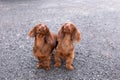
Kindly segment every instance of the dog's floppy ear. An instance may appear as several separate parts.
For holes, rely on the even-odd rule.
[[[74,41],[75,41],[79,42],[80,40],[80,33],[76,26],[72,24],[73,28],[72,39]]]
[[[47,26],[46,27],[47,34],[45,36],[45,42],[48,43],[52,43],[52,39],[53,39],[51,34]]]
[[[31,37],[35,37],[36,31],[36,27],[33,28],[33,29],[29,31],[28,35]]]
[[[58,37],[57,35],[58,39],[59,40],[63,39],[65,34],[64,35],[63,29],[64,31],[64,25],[63,25],[58,32]]]

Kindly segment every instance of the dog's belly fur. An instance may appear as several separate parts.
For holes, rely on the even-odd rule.
[[[66,53],[67,53],[73,50],[74,48],[72,44],[64,44],[64,42],[61,46],[62,50]]]
[[[33,47],[33,50],[35,57],[39,59],[40,60],[46,60],[44,59],[48,58],[49,55],[50,57],[50,53],[48,53],[49,49],[41,49],[43,50],[38,49],[35,47]]]
[[[73,42],[66,40],[64,40],[58,44],[58,49],[65,53],[69,53],[74,50],[74,45],[70,43],[72,43]]]
[[[74,45],[69,43],[67,43],[63,42],[65,43],[60,43],[60,46],[59,43],[56,51],[59,53],[61,58],[64,59],[65,59],[69,56],[71,56],[74,51]]]

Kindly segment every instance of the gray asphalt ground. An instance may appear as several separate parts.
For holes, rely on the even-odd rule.
[[[120,0],[0,0],[0,80],[120,80]],[[32,50],[32,46],[34,41],[35,40],[28,37],[28,31],[33,27],[40,22],[42,22],[48,25],[48,26],[52,32],[57,33],[61,25],[62,24],[67,21],[71,21],[72,22],[77,26],[81,33],[81,42],[75,45],[75,58],[73,64],[75,68],[75,70],[71,71],[66,70],[65,67],[65,63],[59,68],[54,69],[53,64],[54,64],[53,59],[51,65],[51,70],[50,71],[46,71],[42,69],[38,69],[36,68],[37,60],[33,55]]]

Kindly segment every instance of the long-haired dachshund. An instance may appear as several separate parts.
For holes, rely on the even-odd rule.
[[[72,65],[72,64],[74,57],[74,44],[72,43],[77,42],[81,41],[80,40],[80,33],[76,26],[74,25],[72,24],[74,23],[68,22],[64,24],[61,28],[58,33],[57,40],[58,40],[58,44],[56,50],[56,52],[54,56],[55,60],[55,65],[53,66],[58,67],[61,65],[61,59],[65,59],[66,63],[66,68],[69,70],[73,70],[74,69]]]
[[[44,24],[41,23],[37,25],[31,30],[30,29],[29,35],[30,37],[34,37],[35,39],[33,48],[33,52],[35,56],[38,60],[39,61],[37,65],[37,68],[42,68],[43,67],[47,70],[51,69],[50,68],[51,53],[56,46],[56,42],[57,36],[55,34],[51,33],[47,26]]]

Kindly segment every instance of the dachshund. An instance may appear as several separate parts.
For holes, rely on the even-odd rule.
[[[81,37],[80,36],[80,32],[74,24],[70,22],[68,22],[64,24],[58,32],[57,38],[58,44],[56,48],[56,51],[54,55],[55,62],[54,67],[59,67],[61,64],[61,59],[64,59],[66,62],[66,68],[69,70],[73,70],[74,68],[72,65],[72,64],[74,57],[74,44],[75,42],[79,42]]]
[[[55,48],[57,44],[56,45],[57,41],[57,35],[52,33],[51,31],[50,33],[50,31],[47,26],[48,25],[46,25],[42,23],[41,23],[37,25],[31,30],[30,30],[28,35],[31,37],[33,37],[35,39],[34,42],[33,51],[34,55],[38,60],[37,68],[45,68],[45,70],[49,70],[50,69],[51,55],[52,52]]]

